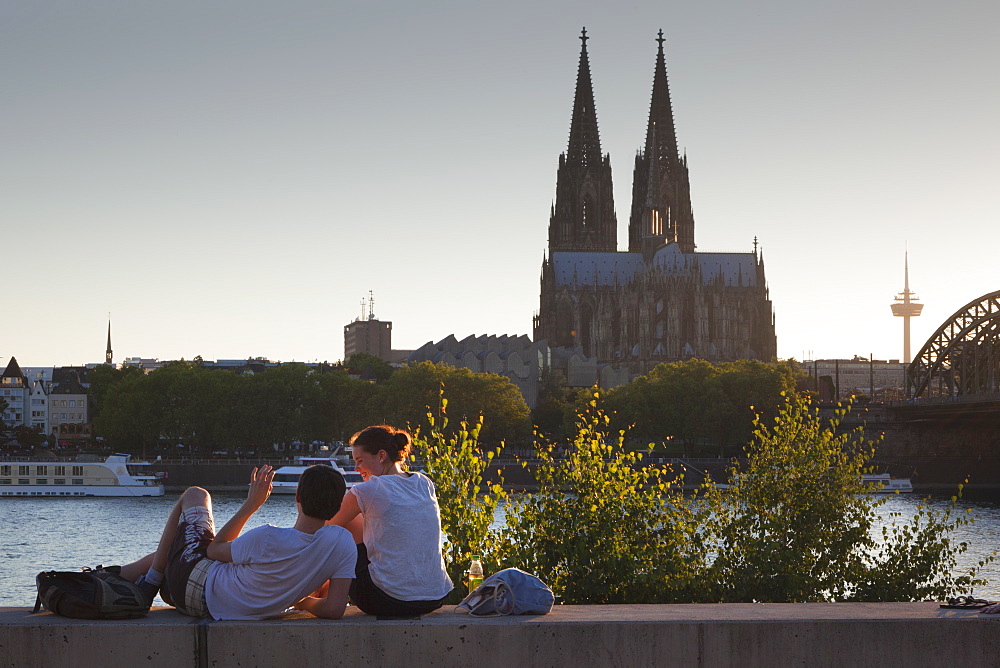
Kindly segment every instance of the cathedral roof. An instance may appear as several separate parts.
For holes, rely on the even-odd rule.
[[[638,275],[653,271],[665,272],[675,275],[699,274],[703,284],[711,284],[721,279],[726,285],[753,286],[757,285],[756,257],[754,253],[683,253],[677,244],[671,243],[659,249],[647,266],[641,253],[623,252],[553,252],[550,259],[557,285],[596,285],[600,286],[625,285],[632,283]]]
[[[696,266],[702,278],[703,284],[710,284],[721,278],[726,285],[753,286],[757,285],[756,257],[754,253],[719,253],[707,252],[683,253],[676,244],[669,244],[656,251],[650,264],[651,269],[670,272],[675,274],[691,272]]]
[[[594,285],[605,286],[631,283],[637,274],[645,271],[642,253],[620,252],[553,252],[550,260],[554,270],[556,285]]]

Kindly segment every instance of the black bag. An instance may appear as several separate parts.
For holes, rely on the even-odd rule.
[[[57,615],[81,619],[128,619],[146,616],[152,604],[136,584],[109,570],[99,568],[95,570],[87,569],[81,572],[67,572],[47,571],[36,575],[37,595],[34,612],[38,612],[41,606]]]

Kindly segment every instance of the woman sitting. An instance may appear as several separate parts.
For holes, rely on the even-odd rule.
[[[350,600],[364,613],[381,616],[416,616],[439,608],[454,586],[447,574],[441,551],[441,531],[440,514],[433,483],[422,473],[405,471],[402,464],[410,451],[411,438],[408,432],[385,425],[369,427],[355,434],[350,440],[355,467],[364,480],[347,491],[340,510],[329,522],[349,529],[357,542],[358,556],[355,579],[350,588]]]

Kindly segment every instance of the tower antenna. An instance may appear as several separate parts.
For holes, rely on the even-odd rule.
[[[903,362],[908,365],[911,361],[910,334],[910,318],[920,316],[924,304],[919,302],[916,294],[910,290],[908,274],[908,252],[906,250],[904,264],[904,290],[895,296],[895,303],[890,305],[894,316],[903,318]]]
[[[374,308],[374,301],[373,292],[371,289],[369,292],[369,308],[368,319],[372,320],[376,319]]]

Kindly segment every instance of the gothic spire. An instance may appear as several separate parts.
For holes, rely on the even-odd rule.
[[[650,217],[648,202],[655,202],[660,210],[660,217],[665,221],[663,243],[677,242],[682,252],[689,253],[695,251],[693,211],[690,200],[690,186],[686,160],[679,155],[665,62],[663,33],[661,29],[656,40],[658,44],[646,135],[643,149],[636,157],[633,182],[633,198],[629,229],[629,251],[651,253],[652,238],[645,233]]]
[[[651,150],[661,163],[666,162],[672,165],[678,161],[678,151],[673,114],[666,69],[663,45],[665,39],[661,29],[657,38],[658,48],[655,67],[645,147],[645,151],[649,154]]]
[[[567,156],[567,162],[577,162],[584,166],[591,165],[599,165],[602,157],[589,61],[586,42],[588,38],[583,27],[580,38],[582,43],[576,85]]]
[[[601,152],[594,98],[586,43],[588,38],[584,27],[580,38],[582,43],[567,153],[560,154],[554,207],[550,213],[549,230],[549,253],[567,251],[588,251],[611,252],[617,250],[617,221],[615,216],[610,158]]]

